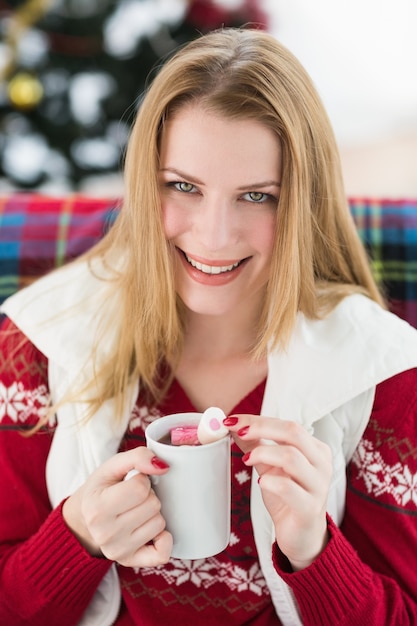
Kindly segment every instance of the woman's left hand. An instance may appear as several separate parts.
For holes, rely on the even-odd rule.
[[[255,467],[259,475],[259,482],[264,502],[274,524],[277,544],[289,560],[294,570],[299,570],[311,564],[326,546],[328,539],[326,512],[327,499],[332,475],[332,456],[328,446],[310,434],[300,424],[280,419],[241,414],[228,417],[224,422],[231,432],[234,439],[244,453],[243,459],[246,465]]]

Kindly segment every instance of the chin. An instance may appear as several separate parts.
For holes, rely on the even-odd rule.
[[[188,311],[193,314],[205,316],[216,316],[220,317],[236,310],[236,305],[231,306],[231,303],[225,304],[227,303],[218,302],[214,297],[207,301],[203,301],[190,298],[183,298],[180,296],[183,303]]]

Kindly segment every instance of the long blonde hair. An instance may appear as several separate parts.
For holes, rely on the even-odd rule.
[[[220,115],[235,119],[254,118],[265,124],[277,134],[281,142],[283,163],[282,184],[277,215],[275,248],[255,355],[265,354],[267,346],[286,345],[299,310],[312,319],[330,310],[348,293],[360,292],[383,304],[382,298],[372,277],[367,258],[351,217],[343,185],[337,147],[329,120],[311,79],[295,57],[270,34],[254,30],[223,29],[203,36],[189,43],[162,66],[140,105],[127,150],[125,165],[125,195],[122,210],[110,232],[87,256],[105,258],[122,249],[127,261],[124,270],[109,283],[109,292],[120,301],[120,338],[108,360],[97,373],[101,391],[92,403],[93,409],[110,396],[121,399],[131,378],[137,376],[155,399],[165,390],[157,376],[161,363],[168,363],[173,372],[180,353],[185,330],[181,305],[175,293],[170,245],[165,239],[162,224],[158,186],[159,140],[165,121],[186,103],[195,102]]]

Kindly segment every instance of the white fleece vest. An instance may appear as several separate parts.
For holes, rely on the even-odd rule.
[[[363,296],[355,295],[344,299],[325,320],[311,321],[299,314],[288,350],[271,353],[268,358],[268,375],[261,414],[297,421],[329,445],[332,451],[334,472],[328,502],[328,512],[339,525],[343,517],[346,485],[345,468],[366,427],[372,407],[376,385],[383,380],[417,365],[417,330]],[[91,368],[90,357],[95,338],[106,321],[112,320],[106,343],[99,346],[98,359],[104,358],[118,334],[118,298],[109,299],[105,282],[97,278],[97,274],[103,276],[104,268],[97,267],[93,275],[85,263],[75,263],[49,275],[11,297],[3,304],[2,309],[21,329],[49,360],[49,381],[52,400],[56,401],[73,383],[88,379]],[[122,423],[115,424],[112,400],[106,402],[87,424],[80,426],[86,408],[81,403],[64,406],[59,412],[57,426],[47,463],[46,473],[49,496],[53,507],[76,490],[101,463],[117,452],[138,393],[138,384],[133,384],[129,391],[129,404]],[[273,525],[264,506],[256,478],[252,481],[251,512],[256,544],[262,570],[278,615],[284,626],[296,626],[301,624],[296,604],[290,590],[274,570],[271,558],[271,547],[274,541]],[[114,566],[102,581],[92,602],[80,623],[84,626],[110,626],[116,618],[120,603],[120,586]]]

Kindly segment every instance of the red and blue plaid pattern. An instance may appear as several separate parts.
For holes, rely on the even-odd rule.
[[[17,290],[48,271],[76,257],[94,244],[111,224],[116,214],[120,203],[118,198],[110,199],[84,197],[79,195],[55,198],[29,193],[16,193],[0,199],[0,302]],[[374,273],[378,281],[383,287],[391,309],[396,313],[417,327],[417,200],[406,200],[366,199],[350,198],[350,206],[359,234],[369,253]]]
[[[78,256],[98,241],[112,221],[117,210],[118,200],[89,198],[75,195],[59,198],[55,198],[29,193],[18,193],[0,199],[0,302],[18,289],[31,283],[36,278]]]

